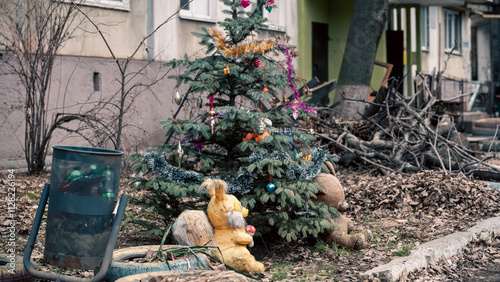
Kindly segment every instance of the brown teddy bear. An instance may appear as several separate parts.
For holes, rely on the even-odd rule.
[[[329,230],[324,238],[329,244],[334,243],[348,249],[358,250],[369,246],[373,237],[370,230],[364,230],[362,233],[350,234],[354,227],[354,223],[348,218],[341,214],[339,216],[332,219],[337,227],[335,230]],[[322,173],[318,174],[314,180],[316,184],[322,187],[323,191],[317,195],[316,201],[321,201],[335,208],[340,212],[346,211],[349,207],[349,206],[345,199],[344,189],[336,176],[335,170],[333,166],[330,162],[325,162],[330,171],[330,174]]]

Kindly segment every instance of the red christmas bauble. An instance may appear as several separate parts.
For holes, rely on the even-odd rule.
[[[255,59],[254,61],[253,59],[253,64],[255,68],[258,68],[260,64],[260,60],[259,59]]]
[[[249,233],[254,233],[256,232],[256,228],[255,227],[251,225],[247,225],[245,228],[245,231]]]

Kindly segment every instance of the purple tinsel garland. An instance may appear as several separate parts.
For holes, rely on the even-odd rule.
[[[291,57],[289,47],[285,44],[279,44],[278,46],[283,48],[285,51],[285,55],[287,58],[286,63],[287,61],[288,73],[288,81],[290,86],[294,92],[295,100],[298,101],[298,107],[297,104],[292,102],[285,106],[284,109],[288,108],[293,107],[294,111],[296,111],[299,109],[303,110],[305,112],[312,113],[316,114],[317,112],[316,108],[310,109],[304,102],[300,100],[300,94],[294,83],[292,75],[293,74],[292,55]],[[294,117],[295,119],[295,114]]]
[[[222,117],[223,116],[229,112],[229,110],[221,110],[217,115],[210,119],[209,119],[202,123],[202,124],[206,124],[210,123],[213,119]],[[182,146],[185,146],[192,135],[192,133],[190,133],[185,137],[183,138],[181,142]],[[203,145],[203,142],[198,142],[194,145],[196,150],[200,153],[202,149]],[[195,140],[201,140],[201,137],[199,136],[194,139]]]

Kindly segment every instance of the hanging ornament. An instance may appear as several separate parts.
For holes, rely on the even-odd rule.
[[[284,92],[283,95],[281,102],[284,106],[286,104],[290,101],[289,100],[286,96]]]
[[[272,121],[270,119],[264,118],[259,118],[259,122],[260,121],[257,133],[260,135],[263,135],[265,130],[266,130],[266,126],[272,126]]]
[[[215,110],[211,109],[213,110],[208,111],[210,112],[208,113],[211,118],[210,123],[211,134],[214,134],[215,132],[215,118],[216,114]]]
[[[308,155],[303,156],[303,159],[310,161],[312,161],[312,156],[308,154]]]
[[[269,93],[269,91],[266,84],[264,84],[264,88],[261,90],[264,92]],[[264,66],[264,83],[266,80],[266,70]]]
[[[254,59],[253,62],[254,67],[257,68],[258,68],[260,64],[260,60],[258,59]]]
[[[275,185],[272,183],[268,183],[266,187],[266,190],[269,192],[274,192],[276,189]]]
[[[280,132],[284,135],[288,136],[288,137],[292,140],[288,142],[291,144],[292,148],[292,152],[295,156],[297,154],[295,149],[295,145],[294,143],[290,132]]]
[[[174,101],[177,105],[181,105],[180,104],[182,100],[182,97],[178,90],[179,90],[179,71],[177,71],[177,77],[176,75],[177,85],[175,89],[174,97]]]
[[[269,93],[269,91],[266,84],[265,84],[263,89],[261,90],[264,92]]]
[[[197,100],[197,104],[198,108],[202,108],[203,104],[203,100],[201,96],[202,95],[200,95]]]
[[[181,167],[181,163],[182,157],[184,153],[184,152],[181,146],[181,141],[179,140],[177,152],[179,157],[179,167]]]
[[[304,85],[302,90],[304,95],[307,96],[312,94],[312,90],[306,85]]]
[[[177,105],[181,105],[180,104],[182,100],[182,99],[181,95],[177,89],[176,90],[174,96],[174,101]]]
[[[249,0],[241,0],[241,6],[243,6],[243,8],[246,8],[250,5]]]
[[[270,173],[269,177],[270,177],[269,181],[270,179],[270,183],[267,184],[266,189],[269,192],[273,192],[277,189],[276,188],[275,184],[272,183],[272,176]]]
[[[291,107],[293,110],[292,115],[295,120],[298,118],[298,110],[300,107],[300,102],[297,100],[295,100],[291,102]]]
[[[230,75],[230,71],[229,66],[226,66],[224,69],[224,74],[228,75],[229,73]]]
[[[265,5],[265,9],[270,13],[274,4],[275,0],[267,0]]]
[[[277,107],[277,104],[274,98],[270,103],[271,108],[273,108],[273,109]]]

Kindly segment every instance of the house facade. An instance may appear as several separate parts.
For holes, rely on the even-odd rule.
[[[81,113],[96,101],[116,98],[120,91],[120,81],[121,74],[112,56],[121,60],[131,59],[127,71],[127,84],[131,86],[138,82],[156,82],[148,87],[137,87],[130,93],[135,100],[125,118],[126,126],[123,133],[123,151],[128,153],[163,144],[166,132],[161,128],[161,121],[173,116],[179,110],[172,97],[178,82],[174,79],[168,79],[167,76],[179,74],[164,65],[169,60],[186,56],[193,59],[205,54],[203,47],[198,44],[199,38],[191,34],[204,28],[217,28],[217,21],[222,21],[228,16],[222,13],[225,7],[219,0],[195,0],[191,2],[184,0],[86,0],[79,3],[79,8],[91,19],[93,24],[78,13],[73,35],[62,47],[55,61],[49,90],[48,115],[49,121],[59,112]],[[4,87],[0,89],[0,94],[4,102],[0,107],[3,113],[0,122],[3,126],[0,132],[0,142],[5,145],[0,148],[0,167],[24,167],[24,118],[25,114],[23,90],[16,76],[6,72],[4,67],[0,67],[3,74],[0,78]],[[271,36],[288,34],[291,38],[291,44],[297,45],[297,7],[296,0],[276,0],[277,7],[270,13],[264,10],[264,14],[269,20],[269,28],[260,32],[256,37],[266,38]],[[49,147],[56,145],[72,145],[89,146],[88,142],[78,134],[58,130],[54,134]],[[195,116],[203,111],[187,105],[179,113],[177,117],[183,119]],[[180,92],[187,91],[188,85],[178,85]],[[80,124],[68,124],[68,128],[76,128]],[[101,37],[94,24],[98,27],[106,42]]]
[[[346,45],[349,28],[354,8],[355,1],[325,0],[297,0],[298,37],[299,37],[298,47],[300,55],[298,59],[298,68],[302,77],[309,80],[316,76],[321,83],[338,78]],[[384,83],[384,78],[387,68],[378,65],[374,65],[372,78],[370,86],[372,90],[378,90],[380,86]],[[376,60],[382,62],[387,62],[387,56],[386,37],[384,32],[381,38],[376,56]],[[330,104],[333,100],[334,91],[330,92]]]
[[[494,0],[389,0],[390,16],[387,29],[388,51],[388,62],[397,65],[395,74],[405,78],[403,91],[409,96],[419,92],[421,88],[420,84],[422,75],[434,80],[438,74],[442,71],[441,89],[437,91],[440,99],[457,102],[460,106],[460,115],[462,119],[470,112],[477,111],[485,114],[473,116],[477,118],[488,114],[493,115],[495,111],[495,92],[498,82],[498,72],[492,63],[496,32],[494,28],[498,23],[498,15],[495,15]]]

